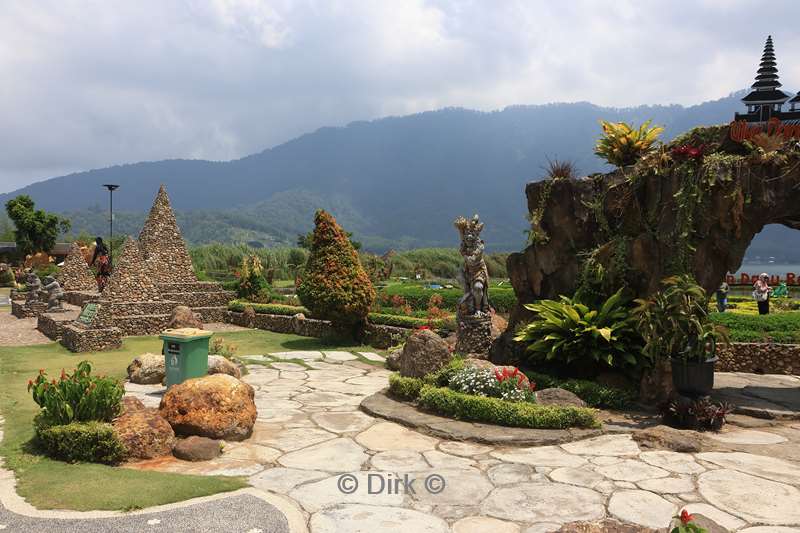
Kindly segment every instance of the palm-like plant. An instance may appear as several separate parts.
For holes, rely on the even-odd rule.
[[[705,290],[697,284],[690,275],[668,277],[662,280],[663,289],[647,300],[641,299],[636,300],[638,305],[634,312],[638,318],[638,328],[645,342],[644,352],[651,358],[665,357],[681,359],[685,361],[705,361],[714,355],[718,341],[728,342],[727,333],[725,329],[713,323],[708,316],[707,306],[708,300]]]
[[[650,127],[651,120],[647,120],[637,129],[630,124],[623,122],[614,123],[601,120],[603,134],[597,142],[595,150],[595,154],[606,160],[610,164],[620,167],[631,165],[643,156],[654,149],[654,145],[664,128],[659,126]]]
[[[536,319],[518,330],[515,340],[528,344],[527,351],[532,358],[548,361],[556,360],[568,364],[587,359],[615,368],[632,368],[644,362],[638,356],[641,352],[641,338],[636,331],[636,320],[631,316],[621,289],[605,301],[598,310],[562,295],[559,301],[545,300],[524,306],[536,314]]]

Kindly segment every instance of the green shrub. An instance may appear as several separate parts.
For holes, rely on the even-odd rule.
[[[499,399],[458,393],[447,388],[427,385],[421,389],[418,402],[421,407],[441,415],[457,419],[495,424],[513,427],[521,427],[539,429],[564,429],[572,427],[593,428],[600,427],[592,409],[571,407],[547,406],[526,402],[511,402]]]
[[[269,284],[264,275],[264,271],[263,266],[259,257],[255,255],[246,255],[242,259],[238,276],[237,297],[250,300],[267,297],[267,301],[263,303],[269,303]]]
[[[360,262],[357,253],[346,234],[331,215],[323,210],[318,210],[315,216],[315,226],[310,254],[304,270],[297,286],[297,294],[304,306],[308,308],[314,316],[345,325],[361,323],[365,320],[375,299],[375,291],[367,274]]]
[[[432,385],[438,387],[446,387],[453,376],[464,368],[465,368],[465,363],[463,358],[455,355],[446,365],[437,371],[426,375],[423,379],[426,384]]]
[[[259,314],[267,314],[291,316],[301,313],[307,316],[312,315],[307,308],[299,306],[293,306],[282,304],[267,304],[244,302],[235,300],[228,304],[228,310],[235,312],[244,312],[246,307],[252,307],[255,312]]]
[[[0,287],[13,287],[15,282],[15,278],[13,273],[11,269],[4,269],[0,271]]]
[[[544,300],[524,306],[536,314],[535,319],[518,331],[515,340],[528,344],[526,352],[533,360],[552,361],[569,365],[582,365],[589,361],[611,368],[630,369],[650,363],[641,357],[642,340],[636,329],[636,322],[628,308],[620,290],[605,301],[598,310],[562,295],[560,301]]]
[[[584,401],[589,407],[621,410],[637,399],[637,391],[604,386],[593,381],[576,379],[560,379],[550,375],[531,371],[524,371],[530,381],[536,384],[536,389],[540,390],[548,388],[561,388],[573,393]]]
[[[81,361],[71,375],[62,370],[60,378],[49,381],[44,370],[40,370],[38,375],[28,382],[28,390],[32,395],[33,399],[41,408],[41,416],[51,424],[67,424],[74,421],[102,421],[109,422],[119,414],[121,409],[121,400],[125,390],[118,380],[104,377],[91,376],[91,364],[87,361]]]
[[[413,401],[417,399],[421,389],[425,384],[423,380],[419,378],[407,377],[400,376],[397,372],[389,376],[389,389],[392,394],[400,399],[409,401]]]
[[[442,319],[435,319],[419,318],[407,316],[376,313],[371,313],[368,315],[370,323],[407,328],[417,328],[427,326],[436,329],[443,329],[445,324]]]
[[[800,312],[791,311],[782,313],[776,313],[765,315],[752,315],[733,313],[710,313],[710,319],[716,324],[727,328],[730,340],[734,342],[764,342],[787,343],[800,343]]]
[[[111,424],[96,421],[80,422],[74,422],[62,425],[51,425],[44,413],[40,413],[34,420],[36,432],[36,442],[47,455],[55,459],[71,462],[90,462],[108,464],[116,464],[122,461],[126,451],[116,432]]]
[[[382,292],[388,296],[400,296],[415,310],[427,310],[429,301],[432,295],[436,294],[442,297],[441,309],[455,310],[459,299],[463,296],[463,292],[460,288],[446,289],[429,289],[420,285],[408,283],[410,284],[393,284],[386,287]],[[516,303],[516,296],[512,287],[489,287],[489,304],[497,311],[503,313],[510,312]]]

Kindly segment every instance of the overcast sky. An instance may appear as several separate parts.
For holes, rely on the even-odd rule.
[[[692,104],[725,96],[752,83],[766,35],[772,33],[784,90],[800,90],[800,0],[583,1],[309,0],[138,0],[134,1],[2,0],[0,7],[0,193],[52,176],[120,163],[169,158],[233,159],[267,148],[323,126],[453,106],[490,110],[517,104],[581,101],[620,107],[656,103]]]

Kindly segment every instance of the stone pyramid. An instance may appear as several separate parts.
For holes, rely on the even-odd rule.
[[[139,236],[139,243],[154,283],[188,283],[197,281],[189,254],[176,220],[165,187],[161,185],[143,228]]]
[[[63,264],[58,274],[57,278],[63,289],[67,291],[97,291],[97,284],[95,278],[86,261],[77,242],[72,244]]]
[[[102,299],[112,302],[143,302],[159,300],[159,293],[152,279],[148,268],[138,244],[129,235],[124,244],[120,255],[116,262],[111,276],[102,294]]]

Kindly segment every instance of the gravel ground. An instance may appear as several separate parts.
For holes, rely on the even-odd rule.
[[[39,344],[45,344],[53,342],[36,329],[37,323],[37,318],[19,319],[15,317],[9,311],[0,313],[0,346],[17,346]]]

